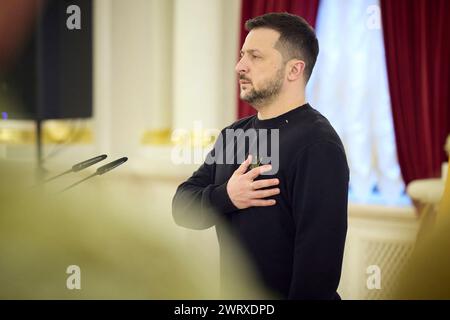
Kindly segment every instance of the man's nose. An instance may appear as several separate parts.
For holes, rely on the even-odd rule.
[[[240,58],[240,59],[237,63],[235,67],[235,69],[236,73],[241,74],[247,73],[248,71],[248,67],[245,63],[243,58]]]

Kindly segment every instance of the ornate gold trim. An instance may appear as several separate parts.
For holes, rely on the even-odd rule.
[[[199,147],[199,146],[204,147],[211,145],[216,139],[218,135],[212,135],[209,131],[205,130],[200,132],[197,130],[178,132],[171,129],[165,128],[167,129],[158,129],[146,130],[143,134],[141,140],[141,144],[146,145],[163,145],[167,146],[182,145],[194,146]]]
[[[151,130],[146,130],[143,134],[141,140],[141,144],[146,145],[171,145],[172,143],[171,138],[172,134],[172,130],[170,129],[155,129]]]
[[[58,144],[62,143],[71,144],[89,144],[93,143],[93,133],[91,128],[85,127],[77,128],[74,124],[59,120],[53,120],[51,121],[45,121],[43,125],[42,134],[42,142],[45,144]],[[9,127],[7,128],[0,128],[0,144],[7,144],[11,145],[20,144],[34,144],[36,141],[36,130],[33,128],[13,128]]]

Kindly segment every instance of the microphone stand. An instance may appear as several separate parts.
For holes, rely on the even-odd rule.
[[[95,172],[95,173],[69,186],[60,191],[59,193],[62,193],[68,190],[85,181],[97,175],[97,172]]]

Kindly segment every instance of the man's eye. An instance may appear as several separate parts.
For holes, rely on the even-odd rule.
[[[256,55],[252,55],[253,60],[254,59],[256,59],[260,58],[260,57]]]

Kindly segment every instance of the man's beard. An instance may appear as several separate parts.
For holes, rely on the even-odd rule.
[[[263,85],[261,89],[257,90],[253,87],[250,91],[246,93],[241,90],[240,96],[242,100],[257,108],[258,107],[262,107],[268,104],[274,100],[279,94],[281,90],[283,84],[284,76],[284,72],[283,68],[280,68],[272,79],[267,80]]]

